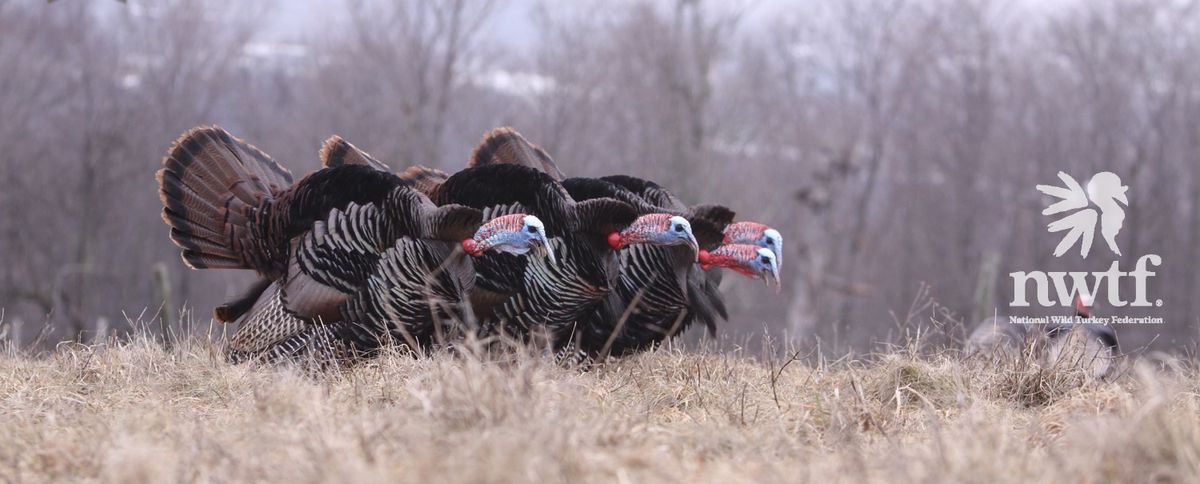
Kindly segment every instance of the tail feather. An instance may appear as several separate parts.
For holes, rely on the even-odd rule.
[[[245,230],[252,211],[265,200],[273,197],[293,183],[291,174],[261,151],[217,126],[191,129],[177,140],[164,161],[164,168],[157,173],[161,200],[164,206],[163,219],[171,228],[170,237],[183,251],[183,260],[192,268],[253,268],[239,252],[235,239]]]
[[[243,269],[247,267],[240,259],[234,259],[207,254],[194,250],[188,249],[183,251],[182,256],[183,260],[192,268],[236,269]]]
[[[234,165],[218,165],[233,169],[232,171],[241,174],[250,176],[242,179],[255,182],[261,191],[265,189],[281,189],[292,184],[293,178],[290,172],[256,147],[233,136],[223,129],[213,126],[207,133],[211,140],[218,141],[217,150],[236,156],[241,163]]]
[[[215,211],[222,207],[214,205],[215,198],[219,193],[201,180],[193,186],[189,186],[180,179],[178,173],[183,172],[182,167],[179,171],[165,170],[159,171],[157,178],[161,188],[160,197],[164,204],[171,200],[167,198],[168,194],[176,195],[174,200],[181,204],[186,210],[204,213]]]
[[[218,242],[215,242],[208,238],[201,236],[193,236],[187,236],[192,247],[184,250],[194,251],[202,254],[229,259],[238,260],[237,255],[228,247],[222,245]]]
[[[364,165],[373,167],[379,170],[387,172],[391,171],[388,166],[335,134],[325,141],[319,153],[319,157],[323,166],[329,168],[347,165]]]
[[[431,199],[435,199],[437,190],[441,185],[448,178],[448,174],[440,170],[423,166],[411,166],[399,174],[400,178],[406,181],[410,186],[424,194]]]
[[[203,195],[232,194],[247,203],[256,203],[259,193],[271,193],[271,181],[280,182],[279,175],[272,169],[262,168],[263,160],[275,164],[254,147],[230,135],[219,127],[192,129],[178,142],[165,163],[168,170],[178,175],[183,184]],[[290,185],[291,175],[287,174],[282,176]]]
[[[474,167],[492,164],[512,164],[521,165],[536,169],[549,175],[557,181],[562,181],[564,177],[554,161],[542,148],[529,142],[515,130],[509,127],[503,127],[494,129],[485,135],[484,139],[472,154],[467,167]]]
[[[195,240],[203,240],[210,243],[224,246],[226,238],[223,229],[210,227],[206,220],[201,218],[202,212],[190,214],[191,218],[166,207],[161,215],[164,221],[170,228],[171,239],[184,248],[189,248],[193,245],[184,245],[180,242],[185,241],[198,244]]]

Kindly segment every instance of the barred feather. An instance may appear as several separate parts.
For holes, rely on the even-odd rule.
[[[520,291],[494,310],[494,317],[484,327],[484,336],[493,336],[501,333],[527,339],[541,332],[553,342],[560,341],[583,316],[595,310],[612,289],[617,272],[616,261],[611,257],[612,251],[600,241],[577,237],[550,239],[557,257],[557,263],[552,264],[549,260],[537,258],[528,261]]]

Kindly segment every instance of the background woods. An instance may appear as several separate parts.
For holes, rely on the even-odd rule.
[[[217,1],[119,2],[0,0],[0,304],[8,336],[28,346],[49,326],[43,341],[92,339],[102,332],[124,333],[139,314],[166,328],[180,324],[179,311],[197,307],[195,319],[207,327],[208,309],[239,289],[244,274],[185,270],[162,225],[153,175],[172,139],[193,125],[217,123],[252,142],[299,174],[316,168],[319,143],[335,132],[398,168],[417,163],[454,171],[489,127],[511,125],[547,148],[568,175],[603,175],[624,172],[657,180],[690,201],[729,204],[744,218],[769,222],[787,238],[783,297],[738,279],[725,281],[733,316],[724,331],[737,335],[775,335],[861,348],[896,337],[923,282],[944,311],[970,324],[994,313],[1012,314],[1010,271],[1106,269],[1112,255],[1099,243],[1086,263],[1073,254],[1056,260],[1036,184],[1055,183],[1060,170],[1082,180],[1101,170],[1114,171],[1130,186],[1120,266],[1128,270],[1141,254],[1158,253],[1165,261],[1149,288],[1167,325],[1117,328],[1127,349],[1152,340],[1158,348],[1188,347],[1197,337],[1200,290],[1200,26],[1200,1],[1144,0],[1029,2],[993,0],[856,0],[764,1],[745,4],[695,0],[549,3],[454,0],[442,2],[324,0],[319,8],[257,3],[234,10]],[[1124,314],[1101,305],[1097,313]]]

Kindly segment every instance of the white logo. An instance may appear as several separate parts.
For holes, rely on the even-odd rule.
[[[1048,224],[1048,229],[1051,233],[1068,231],[1053,252],[1056,257],[1062,257],[1078,240],[1080,244],[1080,255],[1085,258],[1089,255],[1098,221],[1101,233],[1110,250],[1117,255],[1122,255],[1115,239],[1123,225],[1125,215],[1121,204],[1130,205],[1126,195],[1128,187],[1123,185],[1119,175],[1105,171],[1094,175],[1088,183],[1086,192],[1074,178],[1063,172],[1059,172],[1058,177],[1065,183],[1063,187],[1047,185],[1037,185],[1035,189],[1049,196],[1062,199],[1043,210],[1042,214],[1046,216],[1074,210],[1074,212]],[[1094,204],[1096,208],[1088,207]]]
[[[1139,307],[1162,306],[1162,299],[1148,300],[1148,281],[1156,275],[1152,268],[1161,266],[1162,260],[1158,254],[1145,254],[1136,259],[1133,270],[1121,270],[1119,260],[1113,260],[1104,271],[1019,271],[1009,273],[1014,285],[1011,307],[1030,307],[1027,288],[1032,285],[1037,304],[1044,307],[1059,306],[1070,306],[1077,297],[1088,303],[1101,294],[1106,296],[1108,305],[1116,308],[1128,306]],[[1071,176],[1063,172],[1057,174],[1065,186],[1037,185],[1036,190],[1059,200],[1041,212],[1046,216],[1065,214],[1047,226],[1050,233],[1067,231],[1053,252],[1056,257],[1061,257],[1079,241],[1081,256],[1085,258],[1089,255],[1098,225],[1100,233],[1110,250],[1117,256],[1121,255],[1116,238],[1122,228],[1125,217],[1123,205],[1128,207],[1127,188],[1116,174],[1106,171],[1095,174],[1089,181],[1086,190]],[[1133,288],[1133,299],[1129,300],[1121,294],[1123,286]],[[1132,284],[1121,284],[1131,278]]]

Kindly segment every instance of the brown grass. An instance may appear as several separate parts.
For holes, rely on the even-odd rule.
[[[872,359],[817,366],[761,360],[735,354],[661,350],[584,371],[556,367],[540,358],[524,357],[501,363],[448,353],[420,360],[395,354],[346,372],[310,376],[293,369],[226,365],[215,348],[196,339],[167,351],[144,339],[108,347],[63,347],[49,356],[3,355],[0,359],[0,474],[10,482],[94,480],[113,482],[211,481],[552,482],[778,482],[782,481],[953,482],[1019,481],[1062,482],[1194,482],[1200,478],[1200,379],[1191,371],[1164,372],[1140,366],[1114,382],[1094,382],[1070,371],[897,352]]]

